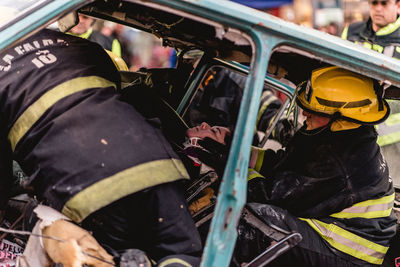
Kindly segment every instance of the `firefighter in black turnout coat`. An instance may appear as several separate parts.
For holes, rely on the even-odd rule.
[[[307,119],[304,126],[296,133],[284,152],[275,153],[270,150],[253,150],[250,165],[252,169],[249,185],[251,189],[253,179],[265,179],[265,196],[252,196],[259,202],[267,204],[251,203],[247,206],[265,222],[290,231],[299,232],[304,238],[299,244],[272,262],[271,266],[380,266],[389,247],[389,241],[395,234],[396,219],[393,212],[394,191],[386,163],[376,142],[377,134],[373,125],[386,119],[389,113],[389,108],[386,101],[377,96],[378,89],[371,79],[337,67],[327,67],[313,71],[311,79],[301,84],[297,93],[297,101]],[[241,261],[247,261],[265,249],[265,243],[257,241],[259,233],[241,225],[239,229],[239,247],[243,250],[237,254],[246,255]],[[259,176],[254,178],[257,171]],[[247,252],[242,249],[247,248]]]
[[[34,188],[34,193],[47,204],[90,229],[99,242],[106,247],[121,250],[129,248],[143,249],[153,260],[166,263],[198,264],[201,251],[200,239],[179,186],[179,180],[187,179],[188,175],[182,163],[158,130],[154,128],[130,105],[120,100],[118,92],[120,88],[120,75],[107,54],[99,45],[80,38],[49,30],[43,30],[28,39],[12,47],[0,56],[1,161],[1,175],[0,184],[1,208],[5,207],[9,194],[9,189],[14,182],[12,178],[12,159],[16,160],[29,176],[29,185]]]

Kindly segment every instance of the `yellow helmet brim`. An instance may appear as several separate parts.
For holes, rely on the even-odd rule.
[[[305,110],[312,113],[318,114],[322,116],[333,117],[336,119],[343,119],[352,122],[363,124],[378,124],[384,121],[389,116],[390,110],[389,106],[386,100],[382,99],[382,103],[378,104],[379,99],[374,99],[375,103],[371,102],[364,106],[358,106],[354,107],[348,102],[333,102],[332,100],[331,106],[327,106],[325,101],[324,105],[317,103],[319,99],[315,99],[315,96],[307,95],[307,85],[311,82],[302,82],[296,91],[296,100],[298,105]],[[312,88],[308,89],[312,91]]]

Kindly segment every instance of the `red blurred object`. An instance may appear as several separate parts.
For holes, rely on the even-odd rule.
[[[268,13],[275,16],[280,17],[280,7],[274,7],[276,8],[271,8],[267,10],[267,14]]]

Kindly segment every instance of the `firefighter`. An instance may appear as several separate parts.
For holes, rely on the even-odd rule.
[[[400,1],[396,0],[369,0],[369,6],[370,18],[365,22],[356,22],[345,28],[342,34],[342,38],[351,41],[388,56],[400,59],[400,18],[398,14],[400,11]],[[400,109],[400,104],[389,100],[389,104],[392,112],[389,118],[384,123],[377,125],[377,130],[379,134],[378,143],[382,148],[383,155],[387,161],[395,185],[400,187],[400,167],[397,161],[400,152],[400,145],[396,143],[400,141],[399,123]]]
[[[77,37],[45,29],[14,46],[0,55],[1,133],[1,153],[0,208],[4,211],[12,183],[12,159],[16,160],[29,177],[29,185],[37,198],[93,232],[94,237],[111,252],[134,248],[144,250],[150,258],[165,266],[169,264],[198,265],[201,253],[201,241],[188,210],[180,185],[181,181],[189,178],[184,166],[158,129],[150,125],[131,105],[120,100],[120,76],[111,59],[100,45]]]
[[[341,37],[383,54],[400,59],[400,29],[399,31],[400,23],[400,18],[398,15],[400,8],[399,0],[369,0],[369,10],[370,16],[367,21],[356,22],[351,24],[343,30]]]
[[[304,126],[295,134],[285,151],[253,150],[250,165],[254,172],[248,174],[254,176],[256,171],[267,181],[263,203],[249,203],[247,207],[266,223],[274,225],[286,230],[300,233],[303,239],[298,245],[275,260],[271,266],[377,266],[381,264],[389,246],[389,240],[395,235],[396,219],[392,211],[394,196],[392,181],[389,177],[388,168],[376,142],[377,134],[373,125],[384,121],[389,113],[389,105],[376,92],[379,85],[368,78],[338,67],[326,67],[312,71],[311,79],[300,84],[296,93],[297,101],[307,119]],[[268,244],[256,241],[266,239],[253,228],[241,222],[239,230],[237,257],[242,261],[248,261],[264,250]]]
[[[87,16],[83,14],[78,14],[79,22],[77,25],[70,29],[69,34],[70,34],[95,42],[99,43],[103,48],[112,52],[120,57],[122,56],[121,45],[118,39],[114,38],[114,39],[110,37],[105,35],[100,32],[93,29],[93,24],[95,23],[95,19],[91,17]]]

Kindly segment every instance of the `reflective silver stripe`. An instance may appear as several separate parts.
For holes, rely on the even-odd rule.
[[[393,133],[397,133],[400,132],[400,124],[390,125],[389,125],[386,123],[382,123],[377,126],[377,131],[380,136],[383,136],[388,135]]]
[[[251,168],[255,168],[256,163],[258,155],[258,148],[253,146],[251,148],[251,153],[250,157],[249,166]]]
[[[376,264],[382,264],[385,255],[388,249],[388,247],[383,246],[370,241],[354,234],[340,227],[335,224],[327,224],[321,221],[313,219],[301,219],[305,221],[316,231],[333,247],[343,252],[352,256],[371,263]]]
[[[377,131],[379,135],[377,141],[377,143],[381,146],[389,145],[400,141],[400,113],[393,113],[395,114],[391,114],[385,122],[380,124],[376,126]]]
[[[395,46],[391,45],[393,46],[388,46],[384,48],[383,53],[383,54],[388,56],[391,57],[393,56],[395,50]]]
[[[340,218],[380,218],[389,216],[392,210],[395,196],[394,192],[393,194],[377,199],[369,200],[357,203],[350,207],[345,209],[340,212],[330,215],[331,217]]]
[[[393,113],[395,114],[391,114],[384,123],[382,123],[377,126],[377,130],[379,134],[386,134],[396,132],[400,130],[400,113]],[[398,128],[393,128],[396,127]]]
[[[170,258],[158,264],[158,267],[168,267],[169,264],[179,264],[185,267],[192,267],[192,265],[185,261],[181,259],[177,258]]]
[[[251,168],[257,171],[259,171],[262,166],[262,162],[263,164],[265,150],[264,149],[252,146],[251,149],[251,153],[250,157],[249,168]]]

